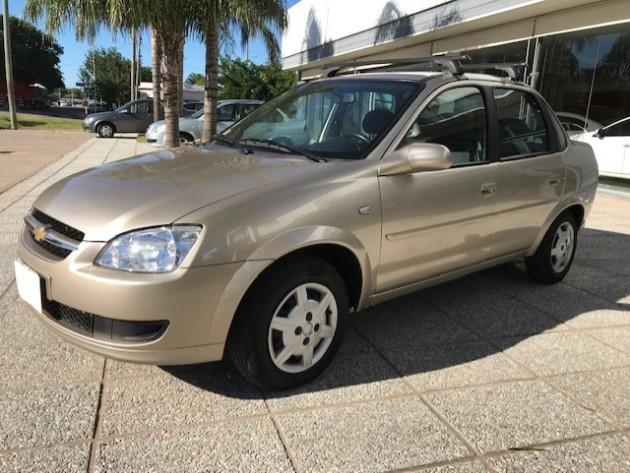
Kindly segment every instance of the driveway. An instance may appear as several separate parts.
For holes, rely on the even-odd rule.
[[[0,196],[0,472],[209,472],[218,471],[285,472],[336,472],[423,471],[436,473],[527,472],[630,472],[630,201],[600,193],[586,229],[581,232],[576,261],[565,282],[545,287],[530,282],[519,265],[506,265],[399,299],[353,316],[339,356],[321,378],[297,391],[269,394],[246,385],[227,363],[165,368],[122,363],[96,356],[70,345],[49,334],[18,300],[12,273],[15,241],[24,215],[34,199],[49,183],[84,168],[145,150],[132,139],[93,140]]]
[[[66,154],[74,150],[81,144],[85,142],[92,136],[87,133],[43,130],[0,130],[0,172],[0,193],[38,172],[48,165],[59,159]]]

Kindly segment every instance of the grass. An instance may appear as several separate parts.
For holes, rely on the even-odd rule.
[[[137,138],[137,142],[140,143],[147,143],[147,142],[145,134],[139,134]]]
[[[79,131],[81,130],[81,120],[55,117],[45,115],[41,115],[22,113],[18,113],[17,116],[19,128],[28,129],[37,129]],[[0,129],[10,129],[10,121],[8,112],[0,112]]]

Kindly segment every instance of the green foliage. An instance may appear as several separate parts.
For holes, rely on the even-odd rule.
[[[190,73],[186,79],[185,82],[192,85],[203,86],[205,85],[205,78],[204,74],[198,73]]]
[[[96,88],[98,97],[109,104],[115,102],[120,104],[129,101],[130,95],[130,83],[131,61],[123,56],[116,48],[113,47],[108,49],[100,48],[87,53],[84,62],[79,71],[79,79],[91,88],[94,82],[93,71],[94,65],[96,69]]]
[[[49,91],[59,87],[63,87],[63,81],[62,74],[59,68],[60,56],[63,52],[63,48],[50,36],[45,34],[32,25],[15,17],[10,18],[14,80],[19,83],[28,84],[39,83],[47,87]],[[3,58],[0,64],[0,76],[4,81],[5,73],[5,65]],[[4,57],[4,43],[0,40],[0,59]],[[3,34],[2,15],[0,15],[0,38]]]
[[[297,83],[297,77],[295,72],[285,71],[276,63],[271,63],[260,65],[238,59],[232,59],[228,57],[222,57],[220,65],[220,75],[219,82],[221,87],[220,98],[231,99],[258,99],[266,101],[283,93]]]

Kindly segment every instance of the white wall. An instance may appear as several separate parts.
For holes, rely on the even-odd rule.
[[[285,31],[282,40],[282,57],[286,57],[331,41],[393,21],[399,18],[449,2],[449,0],[302,0],[288,10],[288,18],[289,26]]]

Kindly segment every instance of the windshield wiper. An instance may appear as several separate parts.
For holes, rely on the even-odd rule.
[[[247,138],[245,139],[240,139],[237,143],[242,146],[258,146],[293,154],[297,154],[305,157],[315,162],[322,163],[328,162],[327,160],[320,156],[298,148],[278,142],[274,140],[266,139]]]
[[[214,138],[214,140],[220,142],[225,143],[231,146],[235,146],[235,142],[234,141],[230,139],[220,135],[216,135]]]

